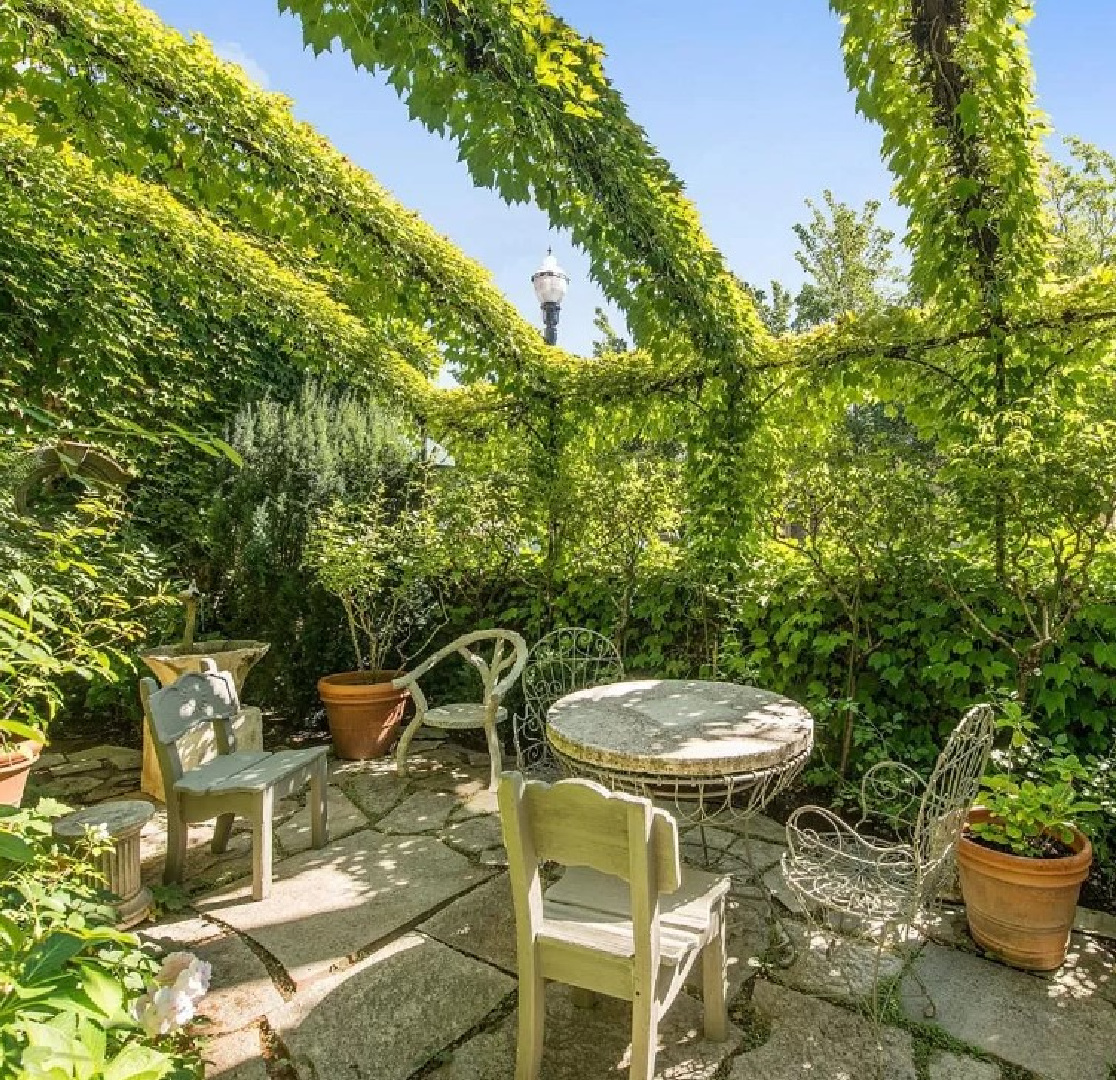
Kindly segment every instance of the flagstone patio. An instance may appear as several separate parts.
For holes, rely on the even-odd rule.
[[[213,988],[202,1004],[207,1033],[207,1076],[213,1080],[493,1080],[515,1074],[515,972],[514,920],[494,799],[486,790],[487,756],[433,737],[415,742],[413,775],[403,781],[390,762],[334,763],[330,789],[331,841],[323,850],[310,850],[307,811],[292,799],[279,808],[272,896],[262,903],[250,901],[250,837],[242,830],[221,857],[208,853],[209,828],[194,828],[187,866],[188,905],[142,932],[166,948],[189,948],[213,964]],[[767,912],[758,898],[742,887],[733,899],[729,940],[732,1029],[726,1043],[703,1039],[697,992],[684,992],[660,1031],[659,1077],[671,1080],[853,1080],[873,1076],[922,1080],[1110,1080],[1116,1079],[1116,919],[1083,911],[1066,966],[1049,978],[1018,973],[980,956],[964,931],[963,915],[951,908],[930,924],[918,969],[938,1005],[935,1020],[926,1020],[913,985],[904,984],[900,1008],[890,1013],[880,1048],[862,1006],[872,984],[872,945],[847,939],[830,957],[806,923],[782,911],[797,954],[788,968],[769,962]],[[575,1007],[565,987],[548,988],[545,1079],[602,1080],[626,1076],[628,1007],[604,999],[590,1009]],[[34,790],[78,802],[134,794],[136,759],[120,747],[99,747],[47,760],[34,776]],[[763,818],[754,824],[755,861],[779,896],[780,825]],[[165,840],[165,816],[157,813],[142,837],[145,877],[159,880]],[[735,851],[744,840],[732,830],[707,830],[706,849]],[[687,855],[703,850],[696,833],[682,841]],[[884,973],[898,975],[899,962],[885,956]]]

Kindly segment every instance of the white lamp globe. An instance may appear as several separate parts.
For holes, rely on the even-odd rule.
[[[562,270],[553,254],[548,252],[539,270],[533,274],[531,279],[540,307],[552,303],[561,304],[567,292],[569,284],[569,276]]]

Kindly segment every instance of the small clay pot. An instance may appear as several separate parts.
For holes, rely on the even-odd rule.
[[[30,740],[25,740],[15,744],[12,748],[0,752],[0,805],[19,806],[23,796],[31,767],[38,759],[42,750],[41,744]]]
[[[365,671],[328,675],[319,680],[318,689],[325,708],[335,751],[338,757],[349,760],[363,760],[383,757],[395,742],[403,715],[410,697],[409,691],[394,688],[390,681],[399,675],[399,671]]]
[[[1026,970],[1053,971],[1064,962],[1082,883],[1087,879],[1092,858],[1091,842],[1076,828],[1070,854],[1057,858],[1024,857],[989,848],[962,834],[956,853],[970,933],[980,946],[1009,965]],[[990,816],[985,808],[975,808],[968,814],[968,822],[986,822]]]

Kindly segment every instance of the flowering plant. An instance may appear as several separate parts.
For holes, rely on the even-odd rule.
[[[170,1034],[194,1018],[196,1005],[208,990],[211,974],[211,965],[188,952],[174,952],[167,956],[151,987],[133,1003],[133,1016],[149,1036]]]
[[[106,842],[93,828],[72,846],[61,846],[52,838],[52,819],[68,808],[44,799],[34,810],[0,809],[0,1077],[25,1080],[201,1080],[201,1066],[190,1032],[181,1027],[193,1018],[197,1003],[209,987],[210,965],[187,953],[172,953],[161,963],[134,935],[116,931],[108,894],[98,886],[97,856]]]

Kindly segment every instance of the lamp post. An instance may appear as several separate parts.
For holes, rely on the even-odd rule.
[[[569,277],[560,267],[549,248],[548,253],[538,271],[533,274],[531,280],[544,317],[544,340],[551,345],[557,345],[557,333],[561,304],[567,292],[569,284]]]

